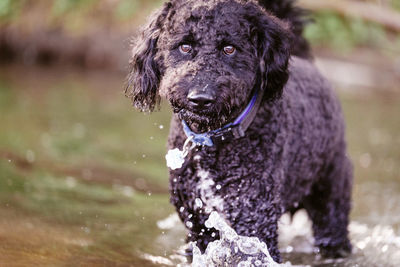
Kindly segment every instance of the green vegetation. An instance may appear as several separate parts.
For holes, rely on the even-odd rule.
[[[323,46],[333,48],[339,51],[349,52],[353,47],[362,46],[373,48],[381,48],[393,50],[399,52],[398,45],[395,41],[400,41],[400,36],[396,36],[387,32],[384,27],[378,24],[364,21],[358,18],[349,18],[341,16],[333,12],[326,11],[315,13],[312,17],[315,22],[308,25],[305,31],[306,38],[314,45]]]
[[[400,0],[392,0],[391,2],[391,6],[397,10],[400,11]]]
[[[16,19],[23,7],[26,2],[26,0],[2,0],[0,3],[0,19],[2,19],[11,20]]]
[[[55,28],[62,28],[73,33],[82,33],[97,28],[112,28],[117,31],[128,28],[131,30],[132,25],[141,24],[149,13],[163,2],[162,0],[145,1],[141,0],[119,0],[115,1],[99,0],[38,0],[34,2],[23,0],[2,0],[0,4],[0,24],[9,22],[18,24],[22,27],[37,25],[50,29]],[[312,14],[315,22],[307,27],[305,35],[313,44],[331,47],[341,51],[348,51],[357,46],[379,47],[386,49],[396,49],[400,41],[400,37],[389,32],[380,25],[364,21],[358,18],[344,16],[331,11],[323,11]],[[385,5],[400,11],[400,0],[393,0]],[[23,16],[28,13],[37,15]]]
[[[84,30],[88,27],[87,22],[94,21],[100,25],[106,24],[118,27],[116,24],[126,21],[134,22],[138,19],[143,19],[151,10],[160,5],[164,1],[160,0],[145,1],[143,0],[119,0],[115,1],[99,0],[35,0],[34,2],[25,0],[2,0],[0,3],[0,23],[18,23],[26,19],[30,20],[33,24],[40,23],[48,28],[57,27],[60,25],[66,26],[72,24]],[[25,14],[32,14],[39,14],[26,18]]]

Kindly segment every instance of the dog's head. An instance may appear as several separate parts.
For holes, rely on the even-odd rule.
[[[279,96],[288,78],[288,63],[290,46],[289,33],[285,24],[263,10],[256,1],[234,0],[175,0],[165,3],[160,11],[153,15],[149,23],[142,31],[134,44],[126,93],[133,101],[134,106],[143,111],[152,111],[158,104],[161,96],[169,100],[175,112],[188,123],[193,130],[202,132],[218,128],[231,121],[243,110],[251,97],[254,87],[263,86],[265,100],[272,100]]]

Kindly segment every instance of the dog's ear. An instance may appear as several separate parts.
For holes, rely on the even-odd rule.
[[[263,95],[268,99],[275,99],[281,96],[283,88],[287,81],[289,76],[288,65],[290,54],[290,33],[287,26],[276,18],[264,15],[259,20],[258,28],[256,30],[257,38],[257,52],[260,62],[259,72],[261,77],[261,83],[265,90]]]
[[[166,18],[171,7],[171,5],[168,1],[161,10],[152,15],[147,25],[143,28],[141,30],[132,45],[132,55],[130,59],[129,70],[125,91],[125,95],[130,98],[134,106],[141,111],[153,111],[155,107],[159,105],[160,97],[158,93],[158,89],[160,81],[162,64],[162,59],[156,57],[157,53],[157,44],[161,31],[162,26]]]

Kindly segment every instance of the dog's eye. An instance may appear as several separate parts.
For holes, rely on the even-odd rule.
[[[179,46],[179,51],[183,54],[187,54],[191,52],[192,50],[192,46],[188,44],[183,44]]]
[[[229,46],[225,46],[223,49],[224,54],[229,56],[233,55],[236,51],[236,48],[234,46],[228,45]]]

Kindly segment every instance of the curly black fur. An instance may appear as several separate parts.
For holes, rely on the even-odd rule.
[[[304,207],[312,219],[316,245],[324,252],[332,256],[343,255],[351,250],[347,229],[352,185],[352,166],[346,155],[346,146],[344,138],[344,125],[339,104],[330,86],[308,59],[310,55],[307,43],[301,35],[304,24],[303,11],[292,6],[292,1],[214,0],[171,0],[164,4],[161,10],[155,13],[134,43],[126,92],[136,107],[143,111],[151,111],[156,107],[161,95],[169,101],[174,111],[168,143],[169,148],[182,148],[185,138],[180,121],[185,120],[194,131],[201,132],[216,129],[234,120],[247,104],[255,87],[261,86],[265,93],[261,106],[245,137],[213,147],[198,147],[190,152],[183,167],[170,173],[171,202],[175,205],[180,217],[189,229],[188,241],[196,241],[203,252],[209,242],[219,238],[214,229],[206,229],[203,224],[211,210],[217,210],[240,235],[256,236],[267,243],[270,253],[276,261],[281,261],[277,245],[277,222],[283,212],[295,210],[299,207]],[[213,99],[212,104],[197,109],[187,96],[199,90]],[[236,47],[236,53],[229,55],[222,53],[225,46]],[[191,46],[191,50],[184,54],[180,48],[183,44]],[[204,202],[202,206],[195,205],[197,198]]]
[[[294,0],[283,0],[279,1],[275,0],[259,0],[260,5],[262,6],[280,19],[286,21],[290,24],[291,30],[294,35],[291,45],[291,51],[292,55],[298,56],[304,58],[312,58],[310,48],[308,43],[302,35],[305,25],[309,23],[311,20],[308,16],[308,12],[305,10],[295,6],[294,4]]]

